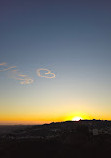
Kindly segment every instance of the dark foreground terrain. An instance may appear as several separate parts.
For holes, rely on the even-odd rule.
[[[24,128],[18,128],[14,130],[11,132],[3,134],[0,137],[0,158],[31,158],[35,157],[42,158],[76,158],[87,157],[92,158],[111,157],[111,136],[110,132],[111,126],[111,122],[109,121],[99,121],[93,120],[91,121],[84,121],[74,122],[70,121],[58,123],[53,123],[49,124],[32,126],[28,126]]]

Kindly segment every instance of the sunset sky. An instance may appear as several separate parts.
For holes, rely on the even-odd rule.
[[[0,0],[0,124],[34,124],[45,123],[69,120],[73,120],[74,117],[80,117],[84,119],[106,119],[111,120],[111,0],[65,0],[19,0]]]

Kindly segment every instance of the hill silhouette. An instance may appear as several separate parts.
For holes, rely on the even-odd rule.
[[[75,157],[80,158],[84,156],[85,157],[107,157],[111,150],[111,122],[109,121],[93,120],[81,120],[77,122],[73,121],[60,122],[54,123],[54,122],[49,124],[39,125],[28,126],[24,128],[18,128],[14,130],[10,133],[5,133],[1,135],[0,136],[0,158],[27,158],[34,157],[47,158],[45,157],[52,158],[66,158],[71,157],[69,158]]]

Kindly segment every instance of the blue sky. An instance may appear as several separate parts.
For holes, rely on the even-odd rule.
[[[15,105],[17,100],[20,100],[22,94],[23,98],[24,108],[27,103],[25,97],[27,96],[31,98],[28,107],[32,107],[32,109],[40,109],[41,116],[43,112],[43,107],[47,108],[47,115],[50,110],[54,111],[55,104],[62,105],[59,112],[58,109],[57,115],[65,107],[69,108],[69,114],[71,110],[79,111],[82,106],[82,100],[84,105],[83,108],[89,116],[91,110],[94,111],[97,107],[97,114],[96,116],[91,113],[91,117],[98,117],[98,113],[99,110],[106,111],[105,117],[100,114],[99,118],[109,118],[110,113],[106,110],[110,109],[111,103],[110,97],[111,87],[111,14],[111,2],[108,0],[98,1],[81,1],[83,0],[75,1],[37,1],[31,0],[17,1],[11,0],[10,2],[7,0],[5,1],[1,0],[0,5],[0,63],[6,62],[8,66],[7,67],[15,66],[19,74],[26,75],[34,80],[33,84],[21,85],[19,81],[11,78],[10,70],[5,72],[0,72],[0,82],[2,102],[0,104],[2,110],[1,113],[6,117],[6,108],[12,109],[11,116],[16,111],[18,111],[18,105]],[[47,69],[56,74],[56,78],[52,79],[38,77],[36,70],[40,68]],[[34,101],[38,95],[40,101],[32,104],[31,105],[32,97]],[[65,98],[70,98],[66,101],[68,105],[63,105]],[[45,102],[42,102],[45,96],[47,96]],[[9,95],[9,101],[5,102],[5,101]],[[54,106],[51,104],[56,100]],[[14,112],[13,109],[14,105],[16,107]],[[68,104],[71,100],[71,106]],[[16,97],[15,101],[12,100]]]

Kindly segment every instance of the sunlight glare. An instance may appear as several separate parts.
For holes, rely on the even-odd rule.
[[[77,116],[73,118],[72,121],[77,121],[82,120],[82,118]]]

